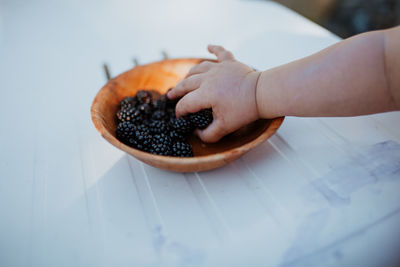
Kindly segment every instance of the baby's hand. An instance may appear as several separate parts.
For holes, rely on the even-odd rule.
[[[182,96],[184,97],[176,104],[176,113],[177,117],[196,112],[206,108],[212,108],[214,120],[205,130],[197,130],[196,133],[204,142],[215,142],[224,136],[259,118],[256,100],[256,87],[258,78],[260,74],[248,66],[235,60],[232,53],[219,46],[208,45],[208,50],[217,56],[218,62],[205,61],[193,67],[189,72],[185,79],[178,83],[176,87],[169,91],[168,98],[173,99]]]

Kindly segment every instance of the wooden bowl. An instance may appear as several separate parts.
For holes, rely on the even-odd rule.
[[[191,67],[205,60],[197,58],[186,58],[182,59],[169,59],[149,64],[136,67],[110,80],[97,94],[92,104],[91,111],[92,120],[96,128],[104,138],[113,145],[140,160],[150,165],[167,170],[181,172],[194,172],[208,170],[220,167],[236,159],[273,135],[283,122],[283,117],[270,120],[259,120],[251,124],[244,127],[220,140],[219,142],[211,144],[204,143],[198,138],[194,136],[189,138],[189,142],[192,146],[194,154],[193,158],[183,158],[153,155],[130,147],[122,143],[116,138],[115,133],[117,123],[115,115],[119,107],[119,103],[124,97],[135,95],[138,90],[142,89],[155,91],[161,94],[166,93],[169,88],[173,87],[182,79],[183,79]]]

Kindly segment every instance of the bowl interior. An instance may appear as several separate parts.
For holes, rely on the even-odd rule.
[[[118,141],[115,136],[115,132],[117,124],[116,115],[115,115],[118,110],[120,101],[125,97],[135,95],[138,90],[150,90],[155,98],[167,92],[169,88],[174,87],[180,80],[184,78],[190,68],[205,59],[190,58],[188,59],[171,59],[136,67],[122,74],[111,80],[101,89],[93,102],[91,112],[93,121],[96,127],[103,137],[114,145],[141,160],[151,165],[169,170],[180,171],[196,171],[210,169],[221,166],[233,160],[267,138],[275,132],[282,122],[283,118],[271,120],[260,120],[248,125],[212,144],[205,143],[195,136],[191,136],[188,141],[192,146],[194,154],[194,158],[181,158],[161,156],[154,155],[134,149]]]

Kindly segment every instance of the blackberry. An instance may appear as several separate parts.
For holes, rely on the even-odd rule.
[[[132,108],[136,106],[137,102],[138,102],[136,97],[125,97],[120,103],[121,109],[123,109]]]
[[[131,146],[140,150],[146,151],[150,151],[149,150],[151,146],[153,137],[152,136],[147,126],[146,126],[142,124],[134,126],[134,134],[129,138],[128,143]]]
[[[117,118],[118,118],[120,122],[130,122],[134,124],[136,124],[143,120],[143,118],[139,110],[137,110],[133,108],[129,108],[125,109],[120,109],[117,113]]]
[[[151,124],[152,120],[148,118],[144,118],[141,122],[141,125],[143,125],[149,128],[150,124]]]
[[[162,133],[161,134],[157,134],[153,136],[153,142],[150,151],[151,153],[159,155],[164,155],[166,156],[171,155],[171,151],[172,143],[171,139],[166,134]]]
[[[174,116],[168,116],[167,122],[168,122],[171,127],[171,129],[173,129],[172,125],[174,124],[176,119],[178,119]]]
[[[142,151],[146,151],[143,145],[138,142],[135,138],[130,138],[128,142],[129,146],[133,147],[134,148]]]
[[[169,133],[169,135],[172,141],[184,141],[186,140],[185,136],[184,136],[180,134],[175,130],[171,130]]]
[[[165,95],[166,103],[167,108],[175,108],[175,107],[177,103],[180,99],[181,98],[170,99],[166,96]]]
[[[129,108],[125,108],[121,107],[121,108],[117,113],[117,115],[116,113],[118,119],[120,120],[118,121],[124,122],[128,121],[128,117],[130,117],[133,111],[133,109]]]
[[[169,125],[164,121],[155,121],[157,120],[153,121],[149,124],[149,128],[152,133],[156,134],[165,133],[169,131]]]
[[[176,117],[175,112],[175,108],[168,108],[167,107],[166,112],[169,117],[175,118]]]
[[[129,145],[140,150],[147,152],[149,152],[151,148],[153,142],[153,138],[152,135],[148,134],[143,134],[137,131],[134,137],[130,138],[128,142]]]
[[[157,155],[170,156],[171,154],[171,152],[170,147],[163,144],[155,144],[153,143],[150,150],[148,151],[151,153]]]
[[[172,145],[172,141],[170,137],[166,134],[165,133],[161,133],[159,134],[155,134],[153,137],[153,143],[160,144],[164,144],[170,146]]]
[[[143,135],[148,134],[146,135],[150,134],[150,130],[146,124],[142,123],[143,124],[136,125],[135,130]]]
[[[159,99],[155,100],[153,100],[152,105],[153,103],[153,108],[156,110],[165,110],[166,108],[167,102],[166,104],[167,99],[166,101],[166,96],[164,95],[162,95]]]
[[[118,124],[116,131],[116,137],[121,141],[125,143],[131,138],[135,135],[136,127],[132,124],[129,122],[122,122]]]
[[[137,111],[138,110],[146,117],[150,117],[152,113],[152,107],[148,104],[141,104],[137,107]]]
[[[179,117],[181,118],[173,119],[171,124],[172,128],[180,134],[185,136],[189,134],[193,131],[193,127],[189,120],[184,117]]]
[[[205,109],[200,111],[189,115],[189,119],[195,128],[201,129],[205,129],[213,120],[213,115],[211,109]]]
[[[157,110],[153,112],[152,117],[153,120],[159,120],[157,121],[165,120],[167,117],[167,115],[165,111],[161,110]]]
[[[136,95],[137,99],[140,102],[138,103],[145,104],[150,104],[152,101],[152,97],[150,92],[145,90],[142,90],[138,91]]]
[[[116,114],[119,121],[116,131],[116,135],[118,139],[132,147],[143,151],[159,155],[183,157],[193,157],[193,152],[191,146],[187,143],[186,138],[193,131],[195,127],[202,129],[212,122],[212,114],[211,110],[204,110],[184,117],[176,118],[175,113],[176,104],[180,99],[169,100],[166,95],[162,95],[159,99],[153,100],[150,91],[140,90],[135,97],[125,97],[120,103],[120,108]]]
[[[181,157],[193,157],[193,152],[191,147],[190,144],[183,142],[177,142],[172,146],[171,151],[172,156]]]

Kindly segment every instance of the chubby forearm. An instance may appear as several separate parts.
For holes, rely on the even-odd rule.
[[[392,33],[387,37],[387,31],[378,31],[359,35],[336,44],[311,56],[295,61],[279,67],[264,71],[259,78],[256,90],[256,98],[259,117],[268,118],[288,115],[293,116],[354,116],[394,110],[399,108],[397,83],[394,72],[399,70],[399,66],[392,66],[400,62],[389,62],[385,56],[389,50],[393,50],[396,43]],[[398,53],[397,51],[389,51],[389,54]]]

